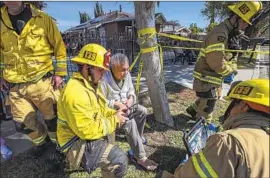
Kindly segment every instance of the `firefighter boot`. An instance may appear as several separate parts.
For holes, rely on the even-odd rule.
[[[49,136],[47,136],[44,143],[41,145],[34,147],[32,152],[31,154],[35,159],[43,155],[47,149],[51,145],[53,144],[50,139]]]
[[[192,120],[196,120],[196,115],[197,113],[195,109],[191,106],[189,106],[186,110],[187,113],[191,116]]]

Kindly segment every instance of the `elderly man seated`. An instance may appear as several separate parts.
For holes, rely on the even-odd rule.
[[[157,163],[147,158],[143,143],[144,138],[142,137],[146,119],[147,109],[141,105],[137,105],[137,109],[130,114],[131,110],[130,109],[136,102],[136,97],[134,88],[132,83],[132,79],[129,70],[129,66],[128,59],[124,54],[118,53],[111,57],[111,71],[107,71],[104,73],[103,80],[101,86],[103,92],[107,99],[107,103],[109,107],[125,111],[126,115],[128,115],[129,119],[123,127],[129,144],[138,164],[142,166],[147,170],[155,170],[157,167]]]

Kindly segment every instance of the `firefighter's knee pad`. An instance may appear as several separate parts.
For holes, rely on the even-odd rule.
[[[128,161],[128,159],[126,155],[118,146],[114,146],[111,150],[109,154],[107,159],[109,160],[112,165],[117,165],[120,167],[116,169],[114,173],[115,178],[121,178],[125,176],[127,171]]]
[[[213,99],[207,101],[207,106],[204,110],[205,112],[210,114],[211,113],[214,111],[215,104],[217,100]]]
[[[24,134],[29,134],[33,132],[34,132],[34,130],[27,128],[24,123],[16,121],[14,121],[14,123],[16,131]]]
[[[47,126],[49,132],[56,132],[57,124],[57,117],[54,118],[50,120],[45,120],[45,122]]]

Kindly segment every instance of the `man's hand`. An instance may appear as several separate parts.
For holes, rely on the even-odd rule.
[[[123,111],[119,110],[118,112],[117,110],[116,116],[119,118],[120,122],[120,126],[124,125],[126,122],[126,121],[130,120],[128,118],[124,116],[125,114]]]
[[[117,109],[117,110],[121,111],[126,112],[128,109],[126,105],[121,103],[122,102],[115,101],[115,103],[114,104]]]
[[[231,74],[230,75],[225,77],[224,79],[224,83],[229,84],[231,84],[233,82],[235,74],[234,76],[234,73],[233,73]]]
[[[129,99],[128,99],[123,103],[128,107],[126,108],[130,108],[132,106],[133,102],[133,97],[131,96],[130,95]]]
[[[5,79],[1,77],[0,80],[0,90],[4,92],[7,92],[9,88],[9,84],[8,83]]]
[[[62,77],[55,75],[52,77],[52,83],[54,91],[55,90],[63,88],[62,87],[63,81]]]

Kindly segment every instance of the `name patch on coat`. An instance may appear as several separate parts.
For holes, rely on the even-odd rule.
[[[253,89],[253,87],[247,86],[240,86],[236,87],[236,89],[234,90],[234,94],[246,95],[247,96],[250,94]]]
[[[223,42],[227,39],[223,36],[218,36],[218,40],[219,42]]]

